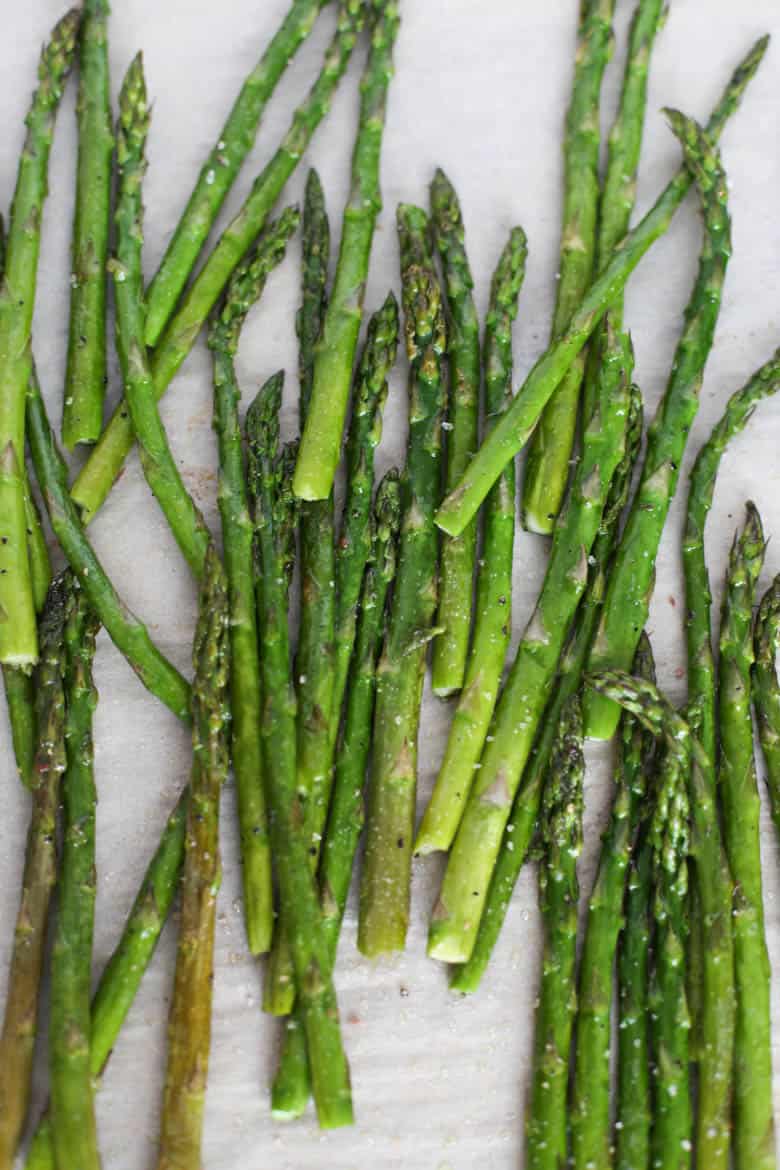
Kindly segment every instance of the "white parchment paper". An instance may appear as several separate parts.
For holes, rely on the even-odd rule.
[[[213,1041],[204,1148],[208,1170],[316,1167],[320,1170],[505,1170],[522,1165],[522,1132],[540,944],[533,869],[526,868],[482,991],[465,1002],[449,995],[443,970],[425,958],[425,925],[442,867],[436,857],[415,864],[413,918],[406,954],[391,962],[367,963],[356,953],[354,904],[347,915],[337,975],[358,1123],[353,1130],[322,1136],[311,1115],[288,1129],[271,1123],[267,1101],[279,1027],[260,1012],[260,969],[246,954],[241,912],[233,783],[223,802],[224,878],[219,902]],[[517,376],[524,374],[547,343],[554,294],[561,207],[561,128],[571,80],[577,0],[405,0],[383,158],[384,209],[374,247],[367,305],[371,310],[398,280],[394,209],[400,199],[424,202],[435,165],[442,165],[460,189],[480,310],[485,310],[490,273],[512,223],[523,223],[531,242],[528,272],[515,333]],[[122,0],[111,18],[111,51],[114,91],[133,53],[143,47],[154,110],[147,188],[146,267],[151,276],[234,95],[287,8],[287,0]],[[96,973],[112,950],[152,850],[189,769],[188,732],[145,692],[103,634],[96,667],[101,698],[96,721],[99,888],[95,950]],[[733,216],[734,256],[686,467],[729,396],[780,343],[780,121],[778,48],[774,45],[723,140]],[[654,54],[638,202],[645,210],[679,164],[680,152],[658,111],[664,104],[705,118],[736,62],[761,32],[780,32],[775,0],[675,0]],[[177,665],[188,671],[196,590],[133,458],[92,529],[98,552],[127,599]],[[143,1170],[154,1163],[176,932],[168,928],[118,1043],[98,1097],[104,1165],[112,1170]],[[663,389],[695,270],[700,233],[692,197],[629,283],[626,314],[637,352],[637,374],[651,412]],[[70,230],[75,153],[74,88],[71,84],[58,121],[44,231],[34,345],[49,406],[58,425],[66,341]],[[706,542],[717,605],[728,546],[747,497],[757,501],[769,534],[780,532],[780,401],[764,404],[724,459]],[[39,46],[60,12],[59,0],[4,4],[0,59],[0,204],[10,201]],[[201,340],[166,397],[163,413],[187,482],[217,532],[209,359]],[[291,436],[296,424],[294,312],[298,302],[298,241],[245,330],[238,366],[247,397],[277,367],[289,370],[283,424]],[[679,559],[681,506],[677,502],[663,543],[650,625],[662,683],[676,700],[684,698],[683,601]],[[27,817],[27,798],[16,782],[4,715],[0,727],[0,987],[7,971]],[[286,128],[292,108],[313,78],[335,18],[329,8],[280,86],[220,223],[227,223]],[[363,45],[309,154],[324,179],[336,239],[348,183]],[[774,968],[776,1103],[780,1107],[780,858],[767,814],[762,821],[768,931]],[[609,748],[589,749],[583,885],[588,888],[609,794]],[[522,533],[516,544],[514,639],[523,628],[545,567],[544,541]],[[444,745],[450,711],[426,694],[421,733],[420,804],[426,801]],[[378,471],[402,460],[405,437],[404,361],[394,374]],[[618,0],[618,49],[605,86],[606,116],[615,108],[631,0]],[[38,1105],[46,1093],[45,1020],[34,1087]],[[780,567],[778,545],[770,543],[762,590]],[[289,200],[301,198],[306,164],[290,184]],[[109,396],[119,394],[115,367]]]

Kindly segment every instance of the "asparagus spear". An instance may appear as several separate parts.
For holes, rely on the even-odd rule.
[[[318,13],[328,0],[292,0],[289,10],[254,68],[244,81],[216,143],[205,160],[187,204],[171,238],[160,266],[148,289],[145,341],[150,348],[155,347],[173,312],[223,204],[252,148],[267,104],[286,69],[314,26]]]
[[[424,854],[438,849],[447,850],[452,844],[474,777],[498,693],[511,627],[511,597],[515,518],[515,464],[510,461],[486,501],[483,520],[483,543],[478,571],[474,638],[466,669],[464,686],[452,723],[444,756],[431,797],[417,833],[414,851]],[[484,342],[485,408],[488,427],[507,408],[511,399],[512,345],[511,329],[524,276],[527,245],[524,230],[514,227],[499,260],[493,279]]]
[[[542,409],[604,314],[620,295],[629,276],[647,250],[666,230],[693,181],[685,168],[667,187],[644,218],[625,238],[606,267],[589,288],[565,332],[550,345],[531,371],[508,411],[491,433],[469,465],[460,482],[444,501],[436,516],[436,523],[446,532],[456,535],[468,524],[507,462],[523,448],[536,424]],[[729,117],[735,110],[746,87],[755,74],[768,45],[768,38],[763,37],[752,49],[736,70],[706,127],[709,138],[716,140]]]
[[[454,968],[450,986],[455,991],[468,994],[477,990],[501,930],[516,882],[526,858],[536,824],[544,777],[564,705],[579,688],[585,661],[603,597],[611,554],[618,540],[620,520],[629,492],[642,438],[642,396],[636,387],[632,387],[626,438],[626,452],[614,474],[600,529],[592,550],[587,590],[577,611],[575,628],[563,657],[532,756],[513,804],[511,814],[505,830],[471,956],[464,964]]]
[[[773,818],[776,828],[780,833],[780,755],[778,748],[780,741],[780,690],[778,686],[775,664],[780,643],[780,574],[774,580],[761,601],[756,621],[754,647],[755,657],[752,676],[752,688],[761,745],[766,768],[767,780]]]
[[[589,675],[588,683],[632,713],[655,736],[663,738],[664,750],[657,781],[657,794],[649,826],[649,840],[652,860],[653,888],[651,912],[654,921],[653,956],[649,1004],[652,1040],[653,1124],[651,1139],[651,1165],[662,1170],[683,1170],[690,1166],[693,1124],[689,1078],[689,1018],[686,992],[685,961],[688,924],[687,910],[690,801],[688,787],[692,757],[702,759],[703,753],[684,719],[678,715],[653,684],[616,670]]]
[[[624,894],[643,806],[648,797],[647,784],[648,752],[647,735],[630,714],[623,715],[611,815],[604,837],[595,881],[589,897],[588,913],[577,983],[578,1012],[575,1025],[573,1081],[570,1107],[573,1167],[578,1170],[611,1165],[610,1108],[610,1050],[613,973],[619,934],[623,925]],[[633,666],[634,675],[654,682],[654,664],[649,640],[643,634]]]
[[[272,842],[280,886],[281,910],[286,926],[311,1072],[313,1092],[321,1127],[332,1128],[353,1122],[348,1066],[342,1045],[338,1012],[315,878],[310,867],[300,801],[296,786],[295,698],[290,669],[287,611],[288,592],[284,528],[289,522],[290,500],[280,497],[281,465],[277,454],[282,375],[276,375],[263,387],[248,412],[246,426],[250,460],[249,471],[250,491],[254,498],[259,566],[257,585],[263,655],[264,712],[263,732]]]
[[[143,225],[142,186],[146,169],[145,146],[150,119],[142,57],[139,52],[129,67],[120,92],[117,131],[117,156],[119,180],[115,218],[116,230],[116,252],[111,264],[116,308],[116,341],[126,398],[134,430],[139,443],[141,461],[145,477],[165,516],[176,540],[197,580],[202,578],[211,537],[203,516],[185,487],[169,445],[156,403],[154,384],[144,341],[145,310],[142,264]]]
[[[91,1076],[96,1080],[103,1071],[154,951],[176,894],[183,857],[189,790],[188,786],[169,818],[157,849],[149,865],[119,941],[103,972],[92,1002],[89,1052]],[[24,1170],[55,1170],[50,1117],[45,1113],[35,1132],[29,1150]]]
[[[564,144],[564,204],[556,303],[551,335],[556,339],[564,333],[591,282],[594,268],[599,197],[600,97],[603,75],[612,50],[615,0],[583,0],[580,6],[578,38],[571,103],[567,114]],[[585,365],[585,354],[576,355],[541,413],[538,426],[530,441],[523,486],[522,518],[525,528],[550,535],[563,502],[575,438],[579,396]]]
[[[55,829],[60,778],[65,768],[63,670],[63,632],[66,585],[60,577],[52,585],[41,621],[41,655],[36,674],[36,706],[37,742],[32,779],[32,800],[20,904],[17,916],[0,1045],[0,1170],[11,1170],[23,1129],[28,1107],[37,1021],[38,999],[45,945],[48,910],[56,873]]]
[[[336,550],[336,599],[334,673],[334,696],[330,729],[331,744],[335,745],[338,735],[343,700],[356,634],[360,596],[364,573],[371,549],[370,515],[374,480],[374,453],[381,439],[383,411],[388,389],[387,379],[396,359],[399,327],[398,307],[394,294],[390,292],[382,305],[371,317],[354,384],[352,412],[345,449],[346,491],[342,515],[342,523]]]
[[[51,1013],[49,1031],[52,1129],[53,1143],[58,1165],[88,1170],[99,1170],[100,1162],[97,1140],[90,1061],[90,1003],[92,944],[96,888],[95,867],[95,816],[96,800],[92,723],[97,697],[91,676],[98,625],[88,610],[84,594],[71,577],[67,584],[65,632],[65,737],[67,766],[63,780],[64,811],[63,844],[51,969]]]
[[[582,846],[582,828],[584,763],[580,701],[576,694],[569,699],[563,711],[544,786],[540,825],[541,857],[539,877],[539,895],[544,931],[540,989],[536,1012],[534,1052],[529,1114],[526,1125],[526,1164],[530,1170],[556,1170],[568,1164],[566,1100],[571,1037],[576,1010],[575,980],[578,896],[576,861]]]
[[[62,443],[70,450],[78,443],[95,443],[102,428],[106,380],[106,265],[108,253],[113,142],[110,101],[110,83],[108,53],[108,26],[109,6],[107,0],[86,0],[83,7],[79,43],[78,149],[75,214],[73,223],[69,339],[62,427]]]
[[[75,505],[68,492],[68,470],[55,441],[47,416],[36,374],[33,367],[27,393],[27,429],[34,466],[53,529],[68,560],[92,607],[117,647],[124,655],[144,685],[179,717],[189,719],[189,686],[182,676],[162,654],[151,639],[145,626],[131,613],[114,588],[86,536]]]
[[[214,936],[217,894],[221,876],[219,848],[219,805],[221,789],[229,767],[227,739],[229,716],[227,697],[229,665],[227,580],[213,545],[207,550],[199,602],[199,614],[193,650],[194,679],[192,693],[193,753],[181,889],[181,913],[175,976],[168,1031],[168,1051],[157,1170],[193,1170],[201,1165],[200,1146],[210,1047]]]
[[[347,66],[364,18],[364,0],[340,0],[337,28],[326,52],[322,71],[308,95],[295,112],[289,130],[273,157],[258,178],[242,208],[224,231],[218,243],[189,288],[176,314],[171,318],[152,355],[152,370],[157,398],[161,397],[190,351],[203,325],[235,269],[255,241],[282,190],[301,159],[316,129],[326,114],[333,94]],[[90,522],[109,493],[133,444],[134,433],[125,402],[121,400],[102,435],[74,483],[72,493],[86,523]]]
[[[256,609],[254,601],[253,531],[245,485],[239,412],[240,392],[235,369],[235,358],[245,317],[263,291],[269,271],[282,259],[287,242],[298,221],[297,212],[285,212],[276,225],[269,225],[255,249],[231,277],[222,305],[211,322],[209,341],[214,363],[214,426],[217,433],[220,465],[218,499],[222,527],[224,558],[229,590],[231,670],[231,751],[238,796],[245,918],[250,951],[256,955],[270,950],[273,931],[273,899],[270,848],[265,801],[260,720],[262,702]]]
[[[759,836],[760,805],[754,756],[751,711],[751,670],[754,662],[752,616],[756,587],[766,548],[758,511],[748,502],[745,526],[733,543],[727,576],[720,633],[718,712],[721,748],[718,779],[723,809],[724,840],[735,887],[733,921],[736,998],[734,1148],[735,1170],[776,1167],[772,1090],[771,1030],[769,997],[770,971],[765,938]]]
[[[477,778],[473,785],[450,856],[429,929],[428,954],[448,962],[466,962],[473,949],[491,878],[516,793],[554,682],[558,663],[588,578],[588,557],[598,532],[614,472],[624,453],[631,370],[634,361],[627,335],[616,336],[609,327],[602,343],[599,391],[585,425],[582,454],[567,505],[556,530],[544,583],[496,709]]]
[[[28,494],[24,461],[25,437],[25,395],[31,367],[30,343],[40,242],[40,223],[47,187],[48,164],[56,114],[75,52],[80,13],[74,8],[59,21],[42,51],[38,72],[38,83],[27,118],[27,134],[20,160],[7,237],[3,278],[0,288],[0,515],[4,527],[0,555],[0,663],[23,666],[35,663],[38,654],[37,633],[28,550],[26,498]]]
[[[397,214],[401,259],[406,346],[409,363],[409,434],[406,467],[401,481],[402,523],[398,571],[386,637],[378,669],[374,735],[368,802],[366,846],[361,875],[358,947],[367,956],[403,949],[408,925],[412,847],[416,798],[417,740],[427,644],[432,636],[437,597],[437,540],[433,517],[438,500],[441,465],[441,427],[444,402],[443,362],[445,331],[442,296],[427,243],[429,220],[421,209],[402,203]]]
[[[446,436],[445,490],[451,490],[459,480],[478,445],[480,378],[479,322],[473,296],[473,280],[465,247],[462,213],[456,192],[444,172],[438,168],[430,189],[431,219],[435,244],[442,264],[449,319],[448,354],[450,392],[448,406],[449,429]],[[438,624],[443,631],[434,642],[432,658],[432,684],[435,695],[446,697],[460,690],[463,685],[471,630],[473,582],[476,554],[477,523],[475,518],[458,537],[444,537],[440,551]]]
[[[347,694],[345,719],[319,873],[323,922],[331,965],[335,960],[338,940],[351,879],[354,860],[363,824],[363,787],[370,749],[376,678],[376,665],[382,642],[387,595],[395,575],[398,530],[400,525],[399,475],[393,469],[384,477],[377,490],[371,534],[371,550],[360,599],[360,612]],[[282,1051],[272,1090],[272,1114],[279,1119],[293,1119],[303,1114],[309,1094],[309,1070],[300,1018],[297,1014],[288,1022]]]
[[[695,122],[672,110],[667,113],[673,129],[681,140],[687,162],[695,176],[702,203],[704,235],[697,278],[690,299],[666,391],[648,434],[648,447],[639,484],[616,558],[588,668],[595,670],[607,665],[628,666],[648,613],[654,581],[655,558],[666,518],[675,492],[689,430],[697,411],[704,367],[711,348],[720,307],[723,284],[730,254],[730,223],[728,215],[726,181],[717,151]],[[597,738],[609,738],[614,730],[618,709],[598,695],[590,695],[585,706],[586,733]]]

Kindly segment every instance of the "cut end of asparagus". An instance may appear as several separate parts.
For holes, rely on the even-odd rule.
[[[583,706],[584,732],[585,738],[602,741],[608,741],[615,735],[620,717],[620,707],[617,703],[603,695],[590,689],[585,692]]]
[[[526,506],[522,511],[522,516],[521,520],[522,526],[525,530],[534,534],[549,536],[554,532],[556,520],[556,514],[551,511],[546,513],[537,511]]]

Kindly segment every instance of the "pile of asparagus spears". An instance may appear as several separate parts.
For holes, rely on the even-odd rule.
[[[87,0],[60,20],[43,50],[2,251],[0,299],[0,656],[19,780],[30,790],[30,822],[0,1047],[0,1170],[10,1170],[25,1135],[44,966],[50,967],[50,1104],[30,1138],[29,1170],[98,1170],[93,1094],[175,900],[181,900],[158,1155],[159,1170],[198,1170],[209,1057],[221,789],[231,767],[237,787],[247,948],[265,961],[263,1008],[285,1020],[270,1106],[278,1119],[300,1118],[312,1096],[322,1128],[351,1124],[354,1112],[333,976],[339,936],[362,834],[357,945],[366,957],[403,950],[408,929],[413,854],[447,851],[447,866],[430,922],[428,954],[452,966],[451,988],[464,995],[478,990],[525,860],[537,859],[544,940],[525,1160],[535,1170],[660,1167],[753,1170],[774,1166],[768,960],[764,935],[752,710],[756,713],[774,819],[780,832],[780,575],[753,612],[767,543],[753,503],[731,549],[716,661],[703,536],[722,454],[761,400],[780,388],[780,352],[735,393],[693,465],[682,549],[687,605],[688,703],[678,712],[658,689],[646,626],[658,552],[713,342],[731,248],[726,178],[716,142],[762,61],[768,38],[758,41],[735,71],[705,127],[674,109],[666,114],[684,155],[679,173],[631,228],[653,43],[665,18],[662,0],[636,0],[619,108],[601,168],[600,97],[613,39],[614,0],[583,0],[564,146],[564,213],[557,298],[549,346],[513,396],[512,329],[525,272],[527,237],[515,226],[499,257],[481,330],[457,192],[442,170],[434,172],[429,207],[397,207],[402,312],[392,290],[369,318],[359,353],[372,241],[381,206],[381,148],[399,19],[398,0],[341,0],[321,71],[241,208],[196,272],[209,232],[253,144],[267,101],[328,0],[295,0],[233,105],[150,285],[143,279],[143,188],[150,115],[141,54],[130,63],[111,119],[107,0]],[[102,627],[146,688],[192,728],[191,778],[167,823],[118,944],[90,1001],[95,892],[94,651]],[[87,534],[136,442],[145,478],[201,591],[189,683],[120,598]],[[91,449],[72,484],[37,381],[31,332],[49,157],[58,105],[74,63],[79,81],[76,207],[61,443]],[[647,433],[622,304],[626,281],[694,186],[704,222],[699,266],[665,394]],[[243,325],[299,227],[303,245],[298,317],[300,441],[281,442],[282,371],[269,379],[245,412],[235,366]],[[219,453],[220,549],[183,481],[156,405],[205,327],[213,362],[213,423]],[[362,35],[368,39],[350,185],[332,282],[330,224],[318,173],[309,171],[303,205],[269,218],[321,121]],[[614,798],[579,949],[577,945],[585,738],[610,739],[617,731]],[[519,520],[527,530],[551,536],[546,575],[513,661],[508,664],[516,507],[515,456],[528,444]],[[441,768],[420,824],[416,827],[417,743],[427,660],[435,693],[455,709]],[[408,440],[405,465],[374,484],[384,407],[402,333],[408,361]],[[109,278],[123,398],[104,424]],[[54,577],[27,455],[63,567]],[[50,902],[58,897],[47,955]]]

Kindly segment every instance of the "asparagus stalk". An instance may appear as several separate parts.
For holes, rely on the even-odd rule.
[[[38,654],[37,633],[28,548],[26,499],[28,491],[24,461],[25,439],[25,395],[31,368],[30,343],[40,243],[40,222],[47,189],[48,164],[56,114],[75,52],[80,13],[74,8],[59,21],[42,51],[38,72],[38,83],[27,118],[27,134],[20,160],[7,235],[3,279],[0,289],[0,514],[4,533],[0,549],[0,664],[27,666],[35,662]]]
[[[657,795],[649,826],[653,881],[651,913],[654,921],[653,954],[649,1003],[652,1041],[653,1102],[650,1164],[664,1170],[685,1170],[691,1163],[693,1124],[689,1078],[689,1018],[686,990],[686,947],[689,923],[687,914],[690,798],[688,788],[692,757],[702,759],[703,753],[684,719],[678,715],[653,684],[616,670],[589,675],[589,684],[628,710],[655,736],[663,738],[664,750],[657,782]]]
[[[171,318],[152,355],[152,371],[157,399],[161,397],[190,351],[206,319],[222,293],[233,272],[256,240],[272,208],[303,155],[315,131],[327,112],[333,94],[346,69],[364,18],[364,0],[341,0],[336,31],[325,56],[322,71],[308,95],[294,113],[291,125],[275,154],[258,178],[242,208],[224,231],[218,243],[187,291],[176,314]],[[121,401],[73,485],[72,493],[86,523],[90,522],[108,495],[133,444],[134,432],[125,401]]]
[[[65,633],[65,737],[67,766],[63,780],[64,814],[62,855],[51,969],[51,1013],[49,1030],[52,1132],[57,1165],[99,1170],[100,1165],[94,1108],[92,1075],[90,1065],[90,1004],[92,945],[96,889],[95,866],[95,817],[96,799],[92,723],[97,697],[91,676],[98,625],[88,610],[84,594],[71,578],[67,586]]]
[[[311,1072],[313,1092],[321,1127],[331,1128],[352,1123],[352,1107],[348,1068],[342,1044],[337,1006],[315,878],[310,866],[300,800],[296,785],[295,697],[291,677],[287,612],[288,590],[284,527],[289,524],[290,499],[280,497],[282,466],[277,454],[282,375],[276,375],[262,389],[248,412],[246,425],[250,459],[250,489],[254,499],[259,566],[257,585],[263,655],[264,710],[263,731],[272,841],[280,886],[281,908],[290,947]]]
[[[201,1165],[200,1147],[210,1045],[214,939],[217,894],[221,876],[219,845],[219,805],[221,789],[229,768],[227,733],[229,718],[227,695],[229,666],[227,581],[213,544],[206,555],[193,653],[194,677],[192,694],[193,753],[181,889],[182,902],[174,986],[168,1029],[168,1051],[157,1170],[193,1170]]]
[[[337,742],[343,701],[359,617],[359,603],[365,568],[371,551],[370,517],[374,482],[374,453],[381,439],[383,411],[388,389],[388,377],[396,359],[399,328],[398,306],[394,294],[390,292],[382,305],[371,317],[354,384],[352,412],[345,449],[346,488],[341,527],[336,549],[336,599],[334,671],[334,695],[330,728],[331,745]]]
[[[65,613],[65,582],[59,577],[52,585],[41,622],[41,656],[36,673],[36,708],[37,742],[32,779],[32,800],[20,904],[17,916],[0,1046],[0,1170],[11,1170],[23,1130],[29,1102],[33,1057],[37,1025],[38,998],[44,955],[49,904],[56,874],[55,832],[60,779],[65,767],[65,719],[63,685],[63,629]]]
[[[578,1012],[575,1025],[573,1081],[570,1107],[573,1167],[577,1170],[610,1165],[612,1146],[610,1128],[610,1050],[613,974],[619,934],[623,926],[624,893],[644,803],[648,798],[647,783],[648,761],[647,735],[630,714],[623,715],[611,815],[604,837],[596,876],[588,901],[588,913],[577,983]],[[654,663],[649,641],[643,634],[633,666],[635,676],[654,681]]]
[[[345,719],[319,873],[323,922],[331,966],[335,960],[341,925],[363,822],[363,789],[371,742],[371,729],[376,683],[376,665],[383,636],[387,595],[395,575],[398,531],[400,524],[400,503],[398,473],[392,470],[384,477],[377,490],[371,534],[371,549],[360,599],[360,612],[347,694]],[[272,1090],[272,1107],[274,1118],[287,1120],[299,1117],[305,1109],[310,1089],[305,1043],[299,1013],[288,1022],[279,1063]]]
[[[780,575],[774,579],[761,601],[756,621],[754,647],[755,657],[752,676],[752,688],[761,745],[765,763],[772,814],[776,829],[780,832],[780,710],[780,696],[775,665],[780,641]]]
[[[113,143],[110,101],[110,83],[108,53],[108,26],[109,6],[107,0],[86,0],[83,7],[79,43],[78,149],[75,212],[73,228],[69,339],[62,426],[62,442],[69,450],[79,443],[94,443],[99,437],[102,427],[106,380],[106,267],[109,237]]]
[[[441,261],[449,316],[448,351],[449,381],[448,424],[446,443],[445,491],[455,486],[477,449],[480,396],[480,355],[479,322],[473,295],[473,280],[465,247],[463,219],[457,194],[444,172],[438,168],[430,189],[431,217],[435,245]],[[443,632],[434,640],[432,658],[432,685],[435,694],[445,697],[459,691],[463,685],[470,640],[477,529],[476,517],[458,537],[444,536],[440,550],[438,623]]]
[[[146,168],[145,146],[150,119],[142,57],[139,52],[129,67],[120,92],[117,131],[117,156],[119,179],[115,221],[117,231],[116,252],[111,264],[116,308],[116,341],[126,398],[134,430],[139,443],[141,462],[145,477],[167,520],[175,538],[196,579],[202,578],[211,537],[203,516],[184,485],[157,408],[154,384],[144,341],[145,310],[142,264],[143,225],[142,186]]]
[[[606,666],[628,667],[647,617],[654,581],[654,565],[660,539],[676,487],[690,427],[697,412],[704,367],[712,345],[731,246],[726,181],[717,151],[695,122],[674,111],[668,111],[669,122],[682,143],[687,163],[695,176],[702,203],[704,234],[697,278],[688,305],[667,388],[648,435],[648,447],[639,484],[616,558],[588,667],[594,671]],[[609,738],[614,731],[618,709],[599,695],[589,695],[585,707],[586,733],[597,738]]]
[[[666,230],[692,182],[686,167],[673,179],[644,218],[625,238],[603,271],[588,289],[565,332],[550,345],[531,371],[508,411],[491,433],[469,465],[460,482],[444,501],[436,516],[436,523],[446,532],[456,535],[469,523],[503,468],[525,445],[551,395],[603,316],[620,295],[631,273],[649,248]],[[738,67],[705,128],[710,139],[717,139],[730,115],[735,111],[745,89],[754,75],[766,51],[769,39],[765,37],[758,41]]]
[[[770,970],[765,938],[759,836],[760,804],[754,756],[751,711],[751,671],[754,663],[752,610],[766,546],[758,511],[748,502],[745,526],[733,543],[727,577],[720,633],[718,712],[721,750],[718,780],[724,814],[723,823],[726,850],[735,886],[733,922],[736,996],[737,1000],[734,1073],[735,1093],[733,1150],[736,1170],[775,1167],[776,1159],[773,1110],[770,1008]]]
[[[527,854],[536,825],[544,777],[564,705],[579,688],[585,661],[603,597],[611,554],[618,540],[620,520],[629,492],[642,438],[642,399],[637,387],[632,387],[626,438],[626,452],[614,474],[600,529],[592,550],[587,590],[577,611],[575,627],[563,657],[531,759],[513,804],[511,814],[504,833],[472,953],[465,963],[453,969],[450,989],[465,994],[476,992],[487,967],[509,906],[514,888]]]
[[[446,343],[442,296],[427,243],[429,221],[422,209],[402,204],[398,210],[406,341],[409,364],[409,434],[406,466],[401,482],[402,524],[397,578],[385,642],[378,668],[374,734],[368,802],[366,846],[361,875],[358,945],[363,954],[370,956],[403,949],[408,925],[413,834],[416,799],[417,741],[427,645],[434,632],[433,623],[437,599],[437,538],[433,518],[439,495],[441,464],[441,428],[444,403],[443,357]]]
[[[182,676],[162,654],[151,639],[145,626],[131,613],[114,588],[86,536],[75,505],[68,492],[68,469],[57,447],[46,412],[36,374],[33,368],[27,393],[27,424],[29,441],[37,478],[54,532],[92,608],[113,641],[145,686],[180,718],[188,720],[190,688]]]
[[[229,596],[231,671],[231,751],[238,796],[245,920],[251,953],[262,954],[271,948],[274,916],[270,848],[265,800],[260,721],[262,703],[256,608],[254,602],[253,525],[250,515],[245,482],[239,414],[240,391],[234,364],[242,327],[250,308],[260,298],[269,272],[283,257],[286,244],[298,221],[297,213],[289,210],[262,235],[255,252],[236,270],[227,288],[222,305],[212,321],[208,337],[214,364],[214,426],[217,434],[220,466],[218,495]]]
[[[557,526],[544,583],[496,708],[475,781],[459,826],[429,928],[428,952],[432,957],[453,963],[465,962],[473,950],[490,883],[513,802],[551,691],[562,651],[587,582],[589,553],[599,530],[613,474],[624,453],[633,356],[627,335],[616,336],[609,327],[602,342],[599,391],[585,425],[582,454],[567,506]]]
[[[515,463],[510,462],[487,498],[483,520],[483,542],[477,580],[475,628],[464,683],[433,792],[416,835],[415,851],[424,854],[438,849],[448,850],[452,844],[475,774],[496,701],[511,630],[511,600],[515,515]],[[490,427],[511,402],[512,344],[511,329],[524,276],[528,242],[522,229],[514,227],[499,260],[491,286],[491,300],[486,324],[483,357],[485,376],[485,408],[487,423]]]
[[[612,50],[615,0],[583,0],[580,6],[578,39],[571,101],[567,115],[564,142],[564,189],[563,222],[552,337],[557,338],[565,332],[590,283],[594,272],[599,196],[600,98],[603,75]],[[564,497],[575,438],[579,396],[585,367],[585,353],[577,354],[541,413],[538,426],[530,441],[523,486],[522,524],[531,531],[551,534]]]
[[[544,786],[540,826],[541,850],[539,894],[544,931],[540,989],[536,1013],[534,1052],[529,1114],[526,1125],[526,1164],[530,1170],[556,1170],[568,1164],[566,1100],[571,1037],[576,1010],[575,983],[578,888],[576,861],[582,846],[582,828],[584,763],[580,701],[575,694],[564,707]]]
[[[147,291],[147,311],[145,327],[145,344],[151,348],[156,346],[173,312],[223,204],[252,148],[267,104],[287,67],[312,30],[319,12],[328,0],[292,0],[289,10],[254,68],[244,81],[216,143],[205,160],[187,204],[171,238],[160,266]]]

